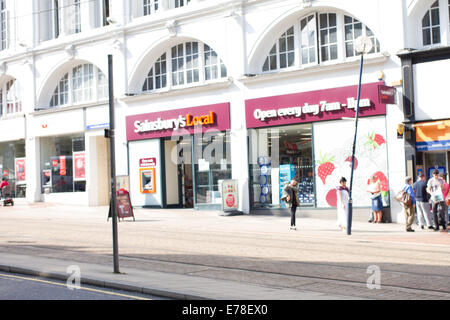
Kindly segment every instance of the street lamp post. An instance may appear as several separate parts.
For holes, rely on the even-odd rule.
[[[115,125],[114,104],[113,81],[113,59],[111,53],[108,56],[108,66],[109,100],[109,128],[108,135],[110,142],[110,154],[111,162],[110,160],[111,183],[111,194],[110,207],[112,220],[113,238],[113,267],[114,273],[120,273],[119,268],[118,243],[118,230],[117,221],[116,198],[116,179],[115,156]]]
[[[354,167],[355,153],[357,133],[359,112],[360,95],[361,91],[361,85],[363,65],[363,58],[364,54],[368,53],[372,48],[372,43],[371,39],[365,36],[359,36],[355,41],[354,45],[356,52],[360,53],[361,56],[360,63],[359,80],[357,94],[357,103],[355,113],[355,127],[354,138],[352,147],[351,170],[350,182],[349,195],[349,201],[347,210],[347,235],[351,235],[352,217],[353,212],[352,193]]]

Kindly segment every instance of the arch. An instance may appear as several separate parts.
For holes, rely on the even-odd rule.
[[[225,60],[223,57],[214,47],[209,45],[209,43],[196,36],[195,37],[189,34],[179,33],[176,37],[166,36],[160,38],[153,42],[151,46],[146,49],[139,57],[130,72],[129,78],[128,89],[129,93],[136,93],[141,92],[142,87],[146,77],[156,60],[160,58],[162,54],[172,47],[181,43],[189,41],[195,41],[210,46],[217,53],[220,58],[225,64]]]
[[[336,12],[351,16],[356,18],[377,35],[377,28],[374,28],[375,22],[363,20],[358,18],[360,16],[365,16],[361,8],[357,13],[354,8],[344,3],[332,3],[325,1],[319,4],[313,3],[309,8],[304,8],[301,6],[297,6],[286,11],[277,17],[271,22],[267,26],[262,32],[250,50],[248,58],[249,72],[258,74],[272,46],[285,31],[292,26],[298,23],[300,18],[304,17],[313,12]],[[380,40],[378,36],[375,37]]]
[[[51,70],[47,73],[42,82],[41,87],[37,91],[37,107],[45,108],[49,106],[49,102],[56,87],[58,83],[61,79],[66,73],[71,71],[74,67],[79,65],[88,63],[93,65],[103,72],[107,76],[105,72],[93,62],[87,59],[78,58],[67,61],[69,60],[64,59],[55,64]]]

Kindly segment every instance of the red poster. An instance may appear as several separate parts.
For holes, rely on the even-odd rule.
[[[25,175],[25,159],[23,158],[17,158],[16,160],[15,158],[16,166],[16,179],[19,183],[19,181],[24,181],[26,180]]]
[[[60,156],[60,174],[61,176],[65,176],[66,174],[66,157],[64,156]]]
[[[85,154],[84,152],[82,153],[75,153],[73,154],[74,164],[74,179],[77,180],[85,180]]]

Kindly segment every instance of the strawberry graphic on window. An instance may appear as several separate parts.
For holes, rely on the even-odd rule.
[[[319,160],[318,163],[319,164],[318,171],[318,175],[324,184],[327,177],[327,176],[331,175],[335,168],[334,164],[332,162],[334,159],[334,157],[329,157],[326,153],[325,155],[321,156],[320,162]]]
[[[351,167],[352,160],[352,156],[348,156],[345,160],[345,162],[349,162],[349,166]],[[358,165],[358,161],[356,157],[354,157],[354,169],[356,169]]]
[[[365,144],[365,145],[372,146],[374,150],[375,149],[385,143],[387,143],[386,142],[383,136],[374,132],[371,133],[373,134],[368,134],[367,136],[367,140]]]
[[[337,192],[335,188],[330,190],[329,190],[326,196],[326,200],[329,206],[330,205],[332,207],[336,207],[337,205]]]

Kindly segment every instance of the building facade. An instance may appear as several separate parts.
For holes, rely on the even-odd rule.
[[[16,197],[24,196],[29,202],[42,201],[107,206],[109,199],[109,147],[103,131],[109,126],[108,105],[108,55],[113,55],[116,155],[117,176],[128,176],[132,205],[148,207],[180,207],[221,210],[220,183],[226,179],[237,179],[239,210],[245,213],[283,208],[279,191],[288,179],[295,176],[300,182],[300,205],[305,208],[332,208],[336,201],[335,188],[343,175],[349,179],[358,81],[360,57],[355,50],[355,39],[361,35],[370,37],[373,49],[364,56],[359,125],[356,147],[353,199],[355,207],[370,207],[370,199],[366,191],[369,176],[375,174],[382,181],[384,206],[390,210],[393,222],[404,219],[400,206],[392,198],[403,185],[405,175],[415,170],[420,152],[424,163],[433,162],[435,153],[421,150],[416,154],[416,142],[410,142],[409,123],[424,127],[419,122],[449,118],[448,112],[423,95],[431,94],[430,82],[418,77],[413,84],[420,88],[414,101],[416,118],[411,119],[404,109],[408,96],[404,68],[410,53],[403,52],[404,48],[432,49],[449,46],[449,0],[438,0],[438,14],[434,1],[371,1],[363,3],[355,0],[316,1],[224,0],[170,0],[84,1],[78,0],[28,1],[29,6],[19,6],[18,1],[4,0],[0,2],[0,80],[1,90],[0,163],[3,174],[13,181]],[[391,105],[379,101],[380,84],[397,88],[396,98]],[[434,66],[414,64],[418,71],[431,75],[446,59],[439,59]],[[406,123],[405,136],[397,134],[399,125]]]

